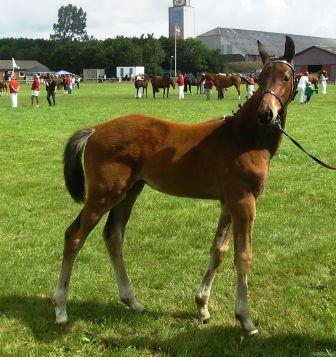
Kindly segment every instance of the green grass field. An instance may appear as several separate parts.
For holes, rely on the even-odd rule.
[[[75,90],[72,96],[57,94],[57,107],[48,108],[43,87],[40,108],[31,108],[29,86],[23,86],[19,98],[19,109],[12,110],[8,96],[0,97],[0,163],[1,167],[0,200],[0,356],[84,356],[147,356],[156,355],[197,356],[294,356],[336,356],[336,281],[335,200],[336,186],[335,173],[320,167],[301,153],[285,138],[271,165],[270,176],[264,193],[258,201],[253,246],[254,250],[253,265],[249,280],[251,317],[259,329],[260,337],[246,339],[234,317],[235,275],[231,250],[216,276],[210,301],[211,322],[206,326],[198,323],[194,296],[206,267],[219,213],[219,202],[187,199],[166,196],[147,187],[137,201],[126,234],[124,256],[136,297],[148,309],[141,315],[135,314],[119,302],[115,281],[101,234],[105,218],[93,232],[77,259],[72,277],[68,305],[69,324],[63,329],[54,324],[54,311],[50,300],[59,274],[65,229],[77,215],[81,207],[73,202],[64,187],[62,160],[63,148],[68,137],[77,129],[128,113],[143,113],[180,122],[198,122],[231,113],[238,105],[235,91],[229,90],[224,101],[217,101],[214,94],[209,103],[204,96],[186,95],[184,102],[179,101],[175,89],[168,100],[163,100],[160,94],[155,101],[150,93],[148,99],[134,100],[134,87],[126,84],[83,84],[79,91]],[[315,95],[309,104],[302,107],[297,100],[290,105],[286,129],[311,152],[329,163],[336,165],[336,88],[330,84],[327,95]]]

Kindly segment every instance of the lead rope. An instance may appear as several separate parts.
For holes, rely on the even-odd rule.
[[[281,125],[280,116],[278,116],[276,122],[280,131],[287,137],[291,140],[291,142],[303,152],[309,156],[309,157],[320,165],[331,170],[336,170],[336,167],[331,166],[325,163],[319,159],[309,153],[304,149],[300,143],[299,143],[288,134],[286,132],[282,127]]]

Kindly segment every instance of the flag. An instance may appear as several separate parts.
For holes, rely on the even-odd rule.
[[[14,69],[15,68],[19,68],[16,63],[14,58],[12,56],[12,68]]]
[[[180,36],[181,34],[181,30],[179,25],[176,25],[175,30],[176,36]]]

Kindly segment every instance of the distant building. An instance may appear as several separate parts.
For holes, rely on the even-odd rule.
[[[190,4],[190,0],[173,0],[173,7],[169,7],[169,37],[175,37],[175,31],[177,25],[180,30],[179,39],[195,38],[195,15],[194,8]]]
[[[285,35],[287,34],[270,32],[247,30],[218,27],[214,29],[202,34],[196,37],[208,48],[211,49],[218,49],[223,56],[224,61],[228,62],[245,61],[260,61],[260,58],[257,47],[257,40],[261,41],[269,52],[271,54],[280,56],[284,53]],[[296,53],[300,52],[312,46],[317,46],[336,47],[336,39],[297,35],[289,35],[293,38],[295,45]]]
[[[104,78],[105,74],[105,69],[83,69],[83,79],[86,80],[96,80]]]
[[[126,74],[129,79],[139,74],[141,75],[145,74],[145,68],[142,66],[121,66],[116,68],[116,77],[120,77],[125,78],[126,76]]]
[[[15,68],[14,72],[19,77],[17,78],[22,79],[26,76],[29,76],[35,73],[40,73],[38,74],[43,75],[51,72],[50,69],[39,62],[35,60],[19,60],[15,59],[16,64],[20,68]],[[1,81],[3,77],[5,73],[6,72],[11,72],[13,71],[12,64],[12,60],[0,60],[0,79]]]
[[[316,46],[312,46],[302,51],[297,53],[295,59],[295,68],[297,72],[302,72],[306,71],[311,72],[317,72],[323,69],[323,70],[327,71],[330,80],[336,80],[336,46],[334,47]]]

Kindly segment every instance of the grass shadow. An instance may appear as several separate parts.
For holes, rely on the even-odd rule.
[[[46,342],[52,341],[62,337],[70,331],[73,324],[77,321],[81,320],[95,324],[102,324],[106,319],[111,317],[117,321],[122,320],[128,323],[134,323],[136,320],[141,319],[141,315],[151,316],[155,318],[163,315],[158,313],[150,311],[146,311],[142,314],[138,314],[129,309],[121,303],[109,302],[105,303],[94,301],[79,301],[69,300],[67,304],[67,310],[70,315],[69,323],[63,327],[55,326],[55,319],[54,308],[51,301],[51,298],[34,296],[11,295],[7,296],[0,296],[0,314],[9,319],[17,319],[30,328],[35,339]]]
[[[196,326],[187,331],[169,338],[161,339],[156,336],[146,336],[135,338],[126,337],[121,339],[111,338],[105,338],[100,340],[106,349],[114,350],[116,346],[119,348],[131,346],[135,349],[149,351],[155,355],[162,354],[172,356],[188,355],[193,356],[295,356],[299,355],[306,356],[315,354],[327,356],[336,354],[336,341],[333,339],[317,339],[313,336],[308,335],[292,334],[277,335],[264,337],[263,336],[247,337],[242,336],[242,332],[240,327],[217,326],[213,327],[209,326],[199,328]]]
[[[134,350],[150,352],[156,355],[161,354],[175,355],[208,356],[222,355],[229,356],[237,355],[244,356],[277,356],[310,355],[315,353],[323,355],[332,355],[336,353],[336,339],[319,338],[306,334],[295,334],[291,333],[249,338],[243,336],[239,326],[218,326],[191,324],[186,323],[184,327],[174,331],[170,336],[160,332],[154,333],[149,329],[141,329],[135,334],[123,334],[122,328],[119,334],[110,335],[106,334],[96,336],[95,343],[105,350],[111,353],[132,347]],[[157,312],[150,311],[144,312],[144,316],[136,314],[121,304],[111,302],[105,303],[94,301],[69,301],[67,306],[70,313],[70,323],[62,328],[54,326],[54,310],[49,297],[10,295],[8,296],[0,296],[0,314],[9,319],[17,319],[27,326],[31,331],[35,339],[47,343],[51,343],[60,339],[69,334],[74,323],[81,320],[88,323],[104,326],[107,318],[111,325],[111,318],[116,321],[116,326],[121,320],[130,326],[139,324],[148,317],[154,320],[165,315],[175,319],[187,320],[194,319],[196,315],[189,312],[167,312],[163,311]]]

